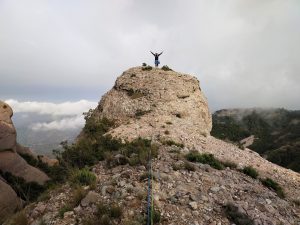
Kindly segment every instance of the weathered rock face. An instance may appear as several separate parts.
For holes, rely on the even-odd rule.
[[[16,209],[20,208],[21,204],[21,200],[17,197],[17,195],[13,189],[4,181],[2,177],[0,177],[0,224],[2,224],[10,215],[16,211]]]
[[[23,158],[16,153],[11,151],[4,151],[0,153],[0,170],[4,172],[8,172],[14,175],[14,176],[21,177],[27,181],[28,182],[35,182],[41,185],[43,185],[47,180],[48,182],[49,178],[45,173],[38,169],[29,165]]]
[[[11,149],[9,150],[15,150],[16,140],[16,131],[14,126],[11,120],[11,118],[13,114],[13,112],[10,106],[5,103],[1,101],[0,102],[0,151]]]
[[[133,139],[140,136],[153,138],[162,137],[178,141],[185,141],[190,136],[205,136],[209,135],[212,125],[211,115],[209,112],[206,99],[200,88],[198,80],[192,76],[171,71],[165,71],[155,68],[149,71],[144,71],[141,66],[125,71],[117,80],[114,86],[101,100],[99,105],[94,111],[94,117],[99,118],[104,117],[115,120],[119,126],[112,131],[111,134],[125,139]]]
[[[4,172],[8,172],[15,176],[24,178],[28,182],[35,182],[42,185],[50,178],[46,174],[38,169],[27,164],[27,162],[17,153],[33,155],[34,154],[30,150],[19,145],[16,141],[16,131],[12,122],[11,118],[13,114],[11,107],[4,102],[0,101],[0,170]]]
[[[16,132],[15,128],[11,119],[13,112],[10,106],[0,100],[0,171],[4,172],[8,172],[17,177],[21,177],[28,182],[35,182],[42,185],[50,178],[43,172],[36,168],[29,165],[19,154],[26,154],[34,156],[31,150],[20,145],[16,141]],[[16,193],[2,177],[0,177],[0,224],[6,220],[15,210],[21,206],[21,200],[18,198]]]

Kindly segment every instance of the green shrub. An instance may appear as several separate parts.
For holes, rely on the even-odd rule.
[[[143,67],[142,68],[143,71],[148,71],[152,70],[152,67],[148,65]]]
[[[171,69],[166,65],[164,65],[164,67],[163,65],[161,69],[165,71],[172,71],[172,69]]]
[[[262,184],[270,189],[274,190],[280,198],[284,198],[285,196],[285,194],[281,186],[276,182],[270,178],[266,178],[261,180]]]
[[[85,167],[84,169],[78,170],[76,170],[73,174],[71,178],[71,181],[76,184],[85,185],[89,185],[93,184],[96,180],[96,178],[95,174],[94,174],[87,169]]]
[[[110,209],[110,216],[113,218],[121,218],[122,214],[123,213],[121,208],[119,207],[121,206],[116,205],[112,205]]]
[[[68,205],[64,205],[63,207],[59,209],[58,214],[59,217],[62,218],[64,217],[64,213],[67,212],[71,211],[73,209]]]
[[[97,210],[95,214],[95,224],[101,224],[99,225],[111,224],[111,220],[114,219],[120,219],[122,216],[123,212],[120,206],[116,204],[112,204],[112,206],[107,205],[102,202],[99,202],[97,206]]]
[[[123,146],[122,151],[121,149],[121,154],[129,158],[129,164],[133,166],[138,165],[143,165],[147,166],[147,163],[149,159],[149,154],[151,151],[151,157],[155,159],[158,155],[158,146],[154,145],[152,145],[150,140],[139,138],[137,139],[136,139],[131,142],[126,142]]]
[[[151,110],[144,111],[139,109],[135,112],[135,116],[138,117],[140,117],[146,114],[151,112]]]
[[[173,163],[172,166],[173,170],[176,171],[180,170],[184,167],[180,164]]]
[[[101,202],[97,204],[97,208],[96,215],[99,219],[100,218],[104,215],[107,214],[109,214],[110,210],[109,206],[106,205],[102,202]]]
[[[167,121],[166,123],[167,125],[171,125],[173,123],[171,121]]]
[[[89,114],[85,116],[85,118],[86,122],[84,127],[83,130],[86,135],[90,137],[96,137],[96,138],[104,134],[109,131],[110,128],[114,126],[114,121],[110,120],[106,118],[99,119],[99,120],[94,117],[93,118],[91,114]]]
[[[143,68],[144,67],[148,65],[146,63],[142,63]]]
[[[142,97],[146,96],[145,95],[145,94],[138,90],[128,89],[130,90],[126,90],[128,96],[132,99],[136,99]]]
[[[161,220],[161,215],[160,211],[154,208],[153,215],[153,223],[155,224],[159,224]]]
[[[228,203],[225,208],[225,212],[229,220],[237,225],[254,225],[254,223],[252,219],[247,216],[249,215],[240,212],[238,211],[238,207],[232,204],[233,203]]]
[[[216,169],[220,170],[224,168],[224,167],[220,161],[215,158],[212,154],[202,153],[202,154],[196,151],[191,151],[186,155],[186,159],[192,162],[196,162],[204,164],[207,164]]]
[[[165,129],[164,134],[169,135],[170,133],[167,129],[166,131]]]
[[[244,167],[242,171],[243,173],[255,179],[257,178],[259,174],[258,173],[256,169],[251,166],[246,166],[248,167]]]
[[[65,182],[71,173],[71,180],[76,183],[89,183],[89,181],[85,181],[85,173],[81,174],[77,174],[79,177],[74,176],[74,169],[82,169],[87,166],[91,166],[95,164],[99,161],[106,160],[107,166],[112,167],[128,163],[132,166],[141,165],[147,165],[150,151],[153,158],[157,157],[158,153],[158,148],[156,145],[152,145],[150,140],[139,138],[130,142],[122,143],[121,139],[114,139],[111,135],[105,134],[114,123],[104,118],[100,120],[96,120],[91,117],[92,111],[91,111],[85,115],[86,121],[86,125],[84,129],[84,133],[75,144],[71,145],[64,143],[62,151],[57,150],[53,152],[59,161],[59,165],[57,167],[51,168],[51,173],[54,174],[54,179],[60,182]],[[122,155],[122,162],[116,163],[115,155],[120,154]]]
[[[165,140],[167,141],[162,141],[162,144],[165,145],[172,146],[172,145],[182,148],[184,147],[184,144],[175,142],[176,141],[170,140]]]

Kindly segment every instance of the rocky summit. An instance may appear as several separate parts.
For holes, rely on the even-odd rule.
[[[110,132],[114,136],[120,137],[126,139],[133,139],[139,137],[154,139],[165,138],[180,142],[188,142],[192,139],[201,136],[206,136],[210,133],[212,126],[211,114],[209,113],[207,101],[199,86],[199,82],[195,77],[185,74],[178,73],[173,71],[164,71],[160,69],[144,70],[140,66],[126,71],[117,79],[113,88],[103,96],[98,107],[93,111],[93,117],[100,118],[104,117],[116,121],[118,126]]]
[[[210,136],[211,120],[207,102],[196,78],[192,76],[165,69],[144,66],[129,69],[118,78],[113,88],[103,96],[97,108],[87,114],[87,123],[73,148],[80,152],[80,159],[87,158],[84,152],[95,153],[97,160],[94,164],[89,159],[89,173],[85,167],[82,171],[81,177],[90,177],[91,182],[74,187],[74,178],[47,193],[39,202],[32,203],[23,210],[23,217],[27,224],[54,224],[58,225],[77,224],[117,224],[132,225],[145,224],[147,201],[147,163],[143,163],[143,150],[148,142],[137,138],[151,139],[152,150],[157,152],[152,161],[153,177],[154,224],[183,225],[281,225],[300,225],[300,174],[268,162],[250,149],[241,147],[222,141]],[[108,129],[102,122],[104,118],[114,122]],[[76,152],[69,146],[66,151],[71,151],[74,157]]]

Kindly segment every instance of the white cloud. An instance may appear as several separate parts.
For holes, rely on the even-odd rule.
[[[36,123],[31,125],[31,129],[36,130],[41,130],[45,131],[50,130],[70,130],[79,129],[83,127],[84,125],[84,117],[82,116],[74,116],[74,117],[57,120],[47,123]]]
[[[15,113],[21,113],[21,117],[25,119],[28,117],[28,113],[34,113],[44,115],[49,115],[48,119],[51,118],[51,121],[43,122],[44,121],[32,123],[29,127],[34,130],[45,130],[43,131],[52,130],[70,130],[79,129],[83,127],[85,122],[84,119],[83,112],[87,112],[89,109],[93,109],[97,106],[97,102],[82,100],[75,102],[64,102],[60,103],[42,102],[30,101],[22,102],[14,99],[5,100],[5,102],[10,105]]]
[[[97,102],[88,101],[86,100],[82,100],[75,102],[52,103],[50,102],[39,102],[33,101],[19,102],[18,100],[10,99],[9,100],[5,100],[5,102],[11,106],[14,112],[31,113],[46,114],[55,116],[72,115],[82,115],[83,112],[87,112],[89,109],[94,108],[97,106]]]

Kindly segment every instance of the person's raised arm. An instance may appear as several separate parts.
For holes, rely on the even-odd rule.
[[[159,57],[163,52],[163,51],[158,55]]]
[[[155,55],[151,50],[150,52],[155,56]]]

